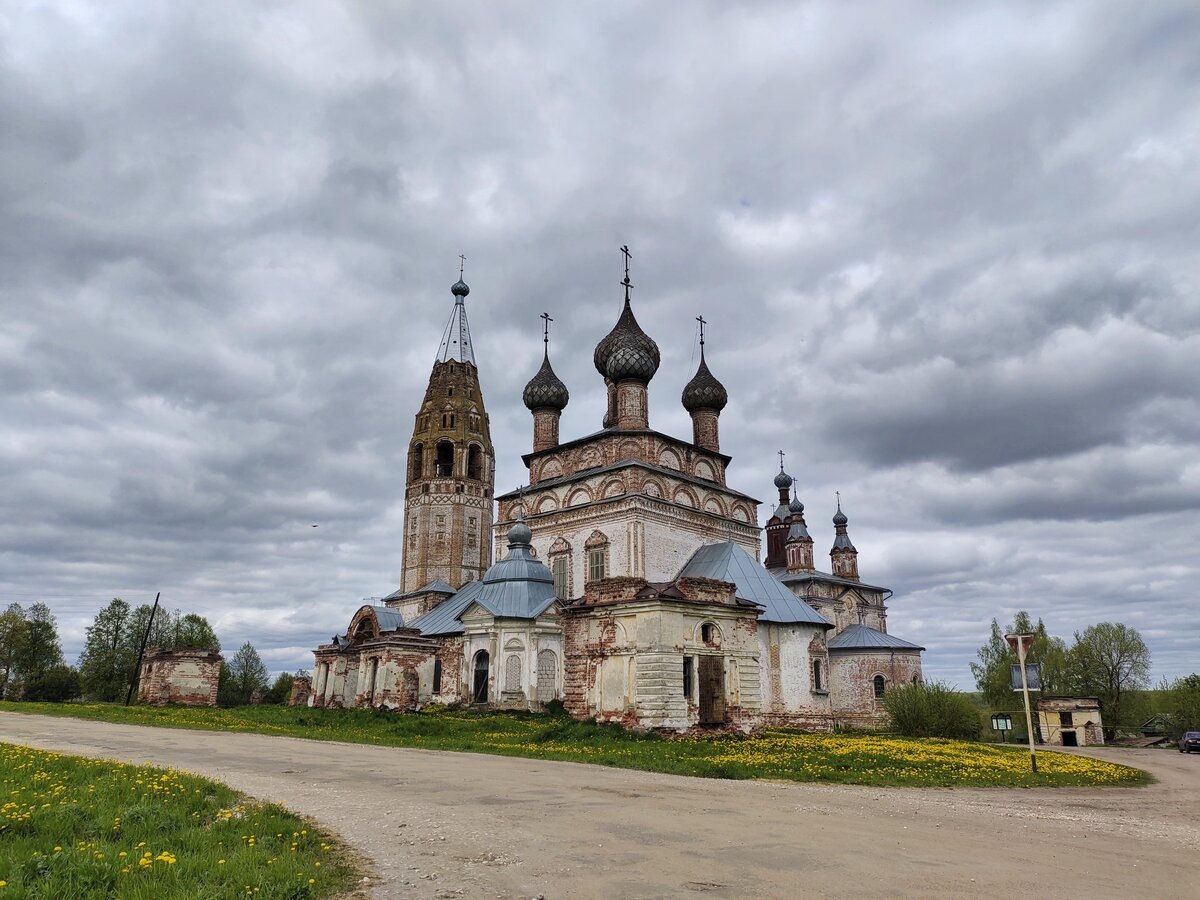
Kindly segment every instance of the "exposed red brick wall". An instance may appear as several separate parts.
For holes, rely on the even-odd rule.
[[[195,706],[216,706],[222,656],[215,651],[187,649],[161,650],[156,648],[148,652],[143,661],[139,679],[138,699],[151,705],[177,704]]]

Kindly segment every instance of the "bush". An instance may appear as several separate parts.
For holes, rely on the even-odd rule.
[[[81,695],[79,673],[71,667],[60,664],[52,667],[42,674],[31,678],[25,686],[24,700],[31,701],[62,702],[77,698]]]
[[[892,688],[885,693],[883,703],[889,717],[891,729],[902,735],[912,737],[934,737],[979,740],[982,730],[981,713],[967,696],[952,689],[943,682],[907,684]]]

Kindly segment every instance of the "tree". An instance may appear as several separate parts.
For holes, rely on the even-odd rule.
[[[891,688],[884,693],[883,704],[888,713],[890,729],[908,737],[935,737],[978,740],[982,730],[981,711],[963,694],[957,692],[942,682],[927,683],[918,682]]]
[[[1200,730],[1200,674],[1193,674],[1176,680],[1166,689],[1165,706],[1170,721],[1169,732],[1171,737],[1177,739],[1185,732]]]
[[[194,613],[189,613],[178,620],[172,644],[172,648],[184,648],[210,650],[220,652],[221,647],[220,642],[206,618]]]
[[[295,678],[291,673],[284,672],[279,674],[275,681],[263,697],[263,702],[270,704],[286,704],[290,697]]]
[[[24,699],[29,701],[62,702],[79,697],[81,693],[79,673],[74,668],[58,662],[40,674],[30,678],[26,685]]]
[[[13,603],[0,615],[0,700],[12,691],[19,677],[19,662],[24,657],[28,633],[28,624],[24,610],[19,604]]]
[[[108,605],[98,612],[92,625],[86,631],[85,645],[79,660],[79,679],[82,690],[89,698],[110,703],[123,697],[136,662],[134,641],[136,637],[129,628],[131,613],[129,604],[115,597]]]
[[[63,659],[57,631],[57,623],[48,606],[43,603],[33,603],[26,613],[27,633],[22,653],[18,656],[17,665],[20,675],[28,684],[45,675],[52,667],[63,664]]]
[[[1150,663],[1150,654],[1139,632],[1120,623],[1101,622],[1075,634],[1075,643],[1070,652],[1070,659],[1075,691],[1080,694],[1099,697],[1103,705],[1106,738],[1111,739],[1119,725],[1127,724],[1122,703],[1126,692],[1147,687]]]
[[[1067,647],[1062,639],[1050,636],[1041,619],[1034,625],[1027,611],[1017,613],[1009,627],[1002,632],[996,619],[992,620],[989,641],[978,650],[979,662],[970,664],[977,686],[988,706],[994,709],[1010,709],[1017,705],[1011,685],[1011,666],[1019,662],[1017,654],[1010,649],[1003,635],[1013,633],[1033,633],[1035,637],[1026,655],[1027,662],[1041,665],[1041,683],[1045,694],[1060,693],[1067,689]]]
[[[248,640],[236,653],[226,668],[229,684],[227,699],[231,701],[230,705],[247,705],[255,691],[265,691],[268,683],[268,671],[260,656]]]

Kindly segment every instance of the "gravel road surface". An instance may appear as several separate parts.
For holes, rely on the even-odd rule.
[[[1160,780],[1146,788],[992,789],[894,789],[698,779],[566,763],[345,744],[248,734],[174,730],[0,712],[0,740],[91,756],[171,766],[219,779],[256,797],[278,801],[338,832],[370,861],[369,894],[379,898],[590,897],[1012,897],[1016,896],[1200,898],[1200,756],[1157,750],[1090,750],[1089,755],[1146,768]]]

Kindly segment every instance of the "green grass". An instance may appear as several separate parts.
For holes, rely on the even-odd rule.
[[[253,803],[222,784],[174,771],[59,754],[0,742],[0,899],[114,897],[150,900],[251,897],[318,898],[344,893],[355,883],[356,869],[342,845],[279,806]]]
[[[20,703],[2,702],[0,710],[48,714],[144,725],[247,732],[387,746],[476,752],[541,759],[574,761],[683,775],[740,779],[756,778],[872,785],[935,786],[1021,786],[1134,785],[1148,783],[1149,775],[1136,769],[1069,754],[1039,752],[1039,774],[1031,774],[1025,748],[935,739],[912,739],[870,734],[810,734],[776,729],[752,736],[670,738],[574,720],[564,715],[486,712],[428,707],[424,712],[403,714],[358,710],[333,710],[263,706],[229,709]]]

